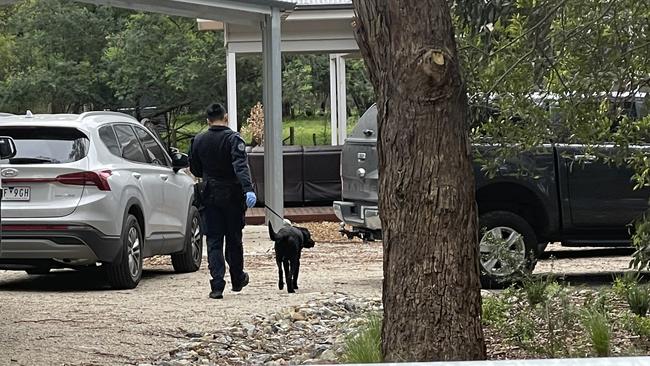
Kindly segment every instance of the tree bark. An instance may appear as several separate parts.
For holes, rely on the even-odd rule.
[[[379,132],[378,143],[380,180],[379,195],[384,241],[384,262],[382,351],[386,361],[468,360],[484,359],[486,355],[480,319],[481,303],[478,256],[475,190],[468,132],[466,91],[460,73],[459,60],[448,3],[444,0],[353,0],[357,16],[354,25],[357,39],[377,95]]]

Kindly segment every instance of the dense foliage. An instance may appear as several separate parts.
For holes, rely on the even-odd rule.
[[[200,115],[207,104],[213,101],[226,102],[225,52],[222,33],[198,31],[196,20],[126,11],[108,7],[99,7],[62,0],[25,0],[12,7],[0,7],[0,112],[24,113],[27,108],[35,112],[70,113],[102,109],[121,110],[134,115],[137,119],[150,118],[166,127],[169,144],[180,144],[199,128],[203,119]],[[288,55],[283,56],[284,110],[286,117],[309,118],[329,113],[329,55]],[[239,123],[244,123],[252,107],[262,100],[262,73],[261,56],[238,56],[238,85]],[[349,89],[351,112],[363,111],[373,103],[373,94],[365,75],[362,60],[352,60],[349,65]]]
[[[634,147],[650,143],[650,63],[650,4],[646,1],[624,0],[497,0],[482,2],[458,0],[455,7],[458,38],[461,45],[471,109],[474,138],[488,141],[496,145],[501,158],[513,157],[525,149],[531,149],[548,142],[584,144],[585,152],[613,166],[628,166],[634,169],[632,180],[638,189],[650,190],[650,159],[646,151]],[[650,263],[650,225],[641,217],[638,223],[630,223],[630,230],[636,233],[634,243],[639,248],[632,265],[645,269]],[[486,160],[482,162],[487,173],[494,173],[504,159]]]

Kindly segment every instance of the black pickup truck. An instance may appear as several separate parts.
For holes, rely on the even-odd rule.
[[[588,153],[581,145],[548,144],[530,153],[521,154],[515,162],[507,162],[500,166],[494,177],[488,177],[481,169],[481,164],[475,164],[476,196],[479,212],[481,267],[484,275],[493,279],[506,278],[522,268],[532,270],[537,256],[544,251],[549,242],[559,242],[567,246],[617,246],[630,244],[630,224],[647,210],[650,196],[650,189],[635,190],[631,170],[606,164]],[[344,234],[370,240],[381,239],[381,224],[378,208],[378,165],[376,145],[377,109],[373,106],[361,118],[357,126],[346,141],[342,155],[342,201],[334,202],[334,210],[340,221],[352,229],[341,228]],[[604,145],[602,153],[611,153],[612,147]],[[650,147],[637,147],[649,151]]]

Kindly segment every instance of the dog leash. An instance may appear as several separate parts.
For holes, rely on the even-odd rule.
[[[284,221],[284,218],[282,217],[278,214],[271,208],[267,205],[265,203],[264,207],[267,209],[278,218]],[[274,247],[267,249],[266,253],[269,253],[273,248]]]
[[[283,221],[286,219],[280,215],[267,205],[265,203],[264,208],[266,208],[267,209],[278,218]]]

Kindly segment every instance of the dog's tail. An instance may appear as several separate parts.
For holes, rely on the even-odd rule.
[[[269,236],[272,241],[276,241],[277,240],[277,236],[272,226],[271,221],[268,222]]]

